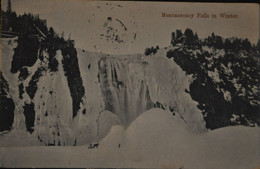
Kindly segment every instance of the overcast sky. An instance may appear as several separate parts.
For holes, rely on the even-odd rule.
[[[205,38],[213,32],[224,37],[235,37],[248,38],[251,42],[256,43],[259,36],[259,8],[257,4],[226,4],[224,5],[218,4],[184,3],[156,2],[117,2],[93,1],[89,2],[82,0],[12,0],[12,9],[20,14],[29,13],[39,14],[40,18],[47,19],[48,26],[52,26],[59,33],[64,32],[68,38],[69,33],[76,43],[76,47],[92,51],[100,51],[113,54],[143,53],[144,49],[147,47],[159,45],[161,48],[170,44],[171,33],[177,29],[183,29],[190,28],[197,33],[200,38]],[[176,18],[172,17],[166,18],[161,17],[163,12],[167,13],[182,14],[194,14],[193,19],[189,18]],[[224,19],[219,17],[219,13],[235,14],[239,17],[235,19]],[[212,13],[217,15],[217,19],[207,18],[197,18],[197,13],[207,13],[210,17]],[[3,4],[3,9],[6,10],[7,0],[2,0]],[[119,39],[124,42],[114,41],[117,34]],[[106,32],[112,27],[112,32]],[[108,16],[113,19],[108,20]]]

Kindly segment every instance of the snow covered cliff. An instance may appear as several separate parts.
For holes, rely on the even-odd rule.
[[[190,90],[188,79],[185,74],[175,62],[165,57],[167,50],[162,50],[152,57],[141,55],[111,56],[99,53],[93,53],[78,49],[75,54],[78,59],[78,67],[67,68],[63,59],[71,57],[61,50],[57,50],[53,58],[58,62],[54,72],[49,68],[50,58],[48,51],[39,49],[36,62],[31,66],[24,66],[16,73],[10,73],[13,60],[14,50],[17,45],[16,39],[3,39],[3,60],[5,63],[2,70],[10,89],[9,93],[15,104],[14,115],[11,134],[13,130],[27,130],[42,143],[46,145],[76,145],[88,143],[102,139],[113,125],[120,124],[127,127],[142,113],[147,110],[157,107],[171,111],[173,115],[180,117],[187,124],[187,128],[195,132],[202,132],[206,130],[202,114],[197,107],[197,102],[194,102],[186,91]],[[84,93],[74,93],[74,98],[71,91],[78,87],[75,83],[70,86],[71,82],[65,70],[70,71],[74,69],[78,69],[80,73],[78,77],[81,79]],[[83,95],[78,108],[76,112],[73,104],[79,95]]]
[[[196,104],[186,92],[185,94],[185,89],[188,90],[188,80],[180,68],[173,62],[164,57],[163,53],[161,53],[152,57],[145,57],[141,55],[131,56],[117,56],[103,57],[99,62],[99,78],[103,95],[105,102],[105,107],[116,114],[120,118],[122,123],[127,127],[138,116],[143,112],[151,108],[156,107],[167,109],[169,109],[184,118],[189,126],[196,131],[203,131],[205,128],[202,116],[200,112],[196,107]]]
[[[173,39],[171,46],[163,48],[156,47],[146,50],[145,54],[123,55],[110,55],[102,53],[96,53],[74,48],[73,42],[60,39],[51,34],[49,38],[38,42],[33,51],[27,43],[33,43],[35,39],[25,38],[2,38],[3,47],[2,54],[3,65],[1,69],[1,91],[2,99],[1,116],[3,120],[1,145],[17,145],[17,139],[11,139],[27,132],[28,139],[38,140],[38,144],[49,145],[80,145],[89,143],[98,142],[103,139],[114,125],[121,125],[127,128],[145,111],[155,108],[159,108],[170,112],[185,123],[185,128],[195,133],[202,133],[209,129],[215,129],[231,125],[257,126],[259,119],[257,112],[259,105],[259,99],[257,92],[258,75],[257,68],[258,61],[257,56],[258,52],[255,47],[241,48],[236,54],[232,48],[248,41],[237,40],[235,46],[226,48],[215,35],[203,41],[193,34],[190,29],[183,35],[180,31],[177,38]],[[59,42],[47,43],[55,38]],[[28,141],[25,145],[30,145],[30,141]]]

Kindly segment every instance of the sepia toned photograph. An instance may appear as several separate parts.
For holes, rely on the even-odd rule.
[[[259,5],[252,3],[214,3],[118,1],[56,0],[1,0],[0,91],[0,168],[43,168],[47,167],[74,168],[158,168],[185,169],[260,169],[260,93],[259,89],[260,72]]]

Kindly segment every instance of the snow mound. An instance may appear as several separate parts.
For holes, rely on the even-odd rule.
[[[123,165],[125,167],[146,167],[159,168],[163,167],[170,168],[217,168],[249,168],[254,167],[260,164],[259,157],[259,150],[256,150],[259,140],[259,128],[237,127],[228,127],[219,129],[202,134],[196,134],[192,133],[185,127],[185,123],[174,116],[172,116],[171,112],[155,108],[157,109],[151,109],[143,113],[131,124],[127,130],[118,126],[111,129],[109,133],[101,143],[102,147],[101,151],[106,150],[109,146],[112,151],[117,153],[114,158],[121,161],[119,165]],[[120,148],[117,148],[118,144],[120,144]]]
[[[107,148],[110,147],[112,149],[116,148],[120,146],[121,148],[121,144],[125,143],[124,142],[125,128],[125,127],[121,125],[117,125],[113,126],[110,130],[109,133],[100,143],[101,148],[103,147]]]
[[[30,146],[34,146],[45,145],[39,141],[35,135],[29,133],[24,130],[19,129],[15,129],[10,132],[5,134],[4,133],[5,137],[1,137],[0,141],[0,145],[3,147],[13,147],[11,146],[15,145],[19,147]],[[17,136],[19,136],[19,141],[17,141]]]
[[[112,127],[116,125],[119,125],[120,123],[120,121],[117,116],[112,113],[112,112],[105,110],[106,111],[102,111],[99,116],[97,120],[97,140],[101,140],[101,138],[105,137],[111,128]]]
[[[135,146],[139,145],[143,147],[151,148],[155,146],[150,143],[159,144],[169,143],[169,140],[177,140],[192,135],[194,135],[186,129],[186,124],[180,119],[175,117],[170,111],[166,111],[158,108],[154,108],[147,111],[140,115],[129,127],[126,132],[128,142],[130,143],[134,143]],[[164,141],[160,143],[156,141],[159,140]],[[142,138],[143,139],[138,139],[138,138]]]
[[[117,116],[112,113],[112,112],[105,110],[103,111],[102,111],[95,117],[92,115],[91,114],[86,116],[87,117],[81,117],[81,120],[80,118],[82,124],[79,126],[80,128],[76,130],[79,131],[79,135],[76,139],[77,146],[78,145],[84,145],[87,143],[94,143],[99,141],[105,137],[112,127],[120,124],[120,121]]]

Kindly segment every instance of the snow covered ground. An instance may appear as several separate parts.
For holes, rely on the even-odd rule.
[[[203,134],[193,134],[184,127],[186,124],[181,120],[173,116],[169,111],[155,108],[142,113],[127,129],[121,126],[114,126],[106,137],[100,142],[98,148],[88,149],[88,145],[73,147],[43,147],[41,146],[0,148],[0,152],[1,166],[6,167],[98,167],[157,168],[188,168],[235,169],[256,168],[260,166],[259,139],[260,130],[257,128],[241,127],[243,126],[221,128],[213,131],[209,131]]]

